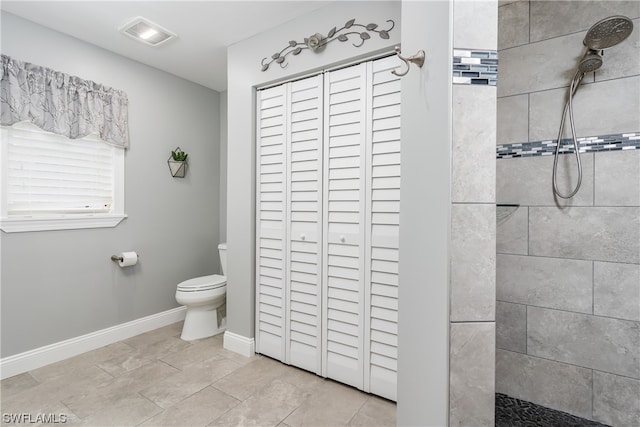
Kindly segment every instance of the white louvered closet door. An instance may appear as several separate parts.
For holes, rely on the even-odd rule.
[[[397,386],[397,328],[399,236],[400,172],[400,78],[389,72],[397,67],[397,58],[389,57],[368,63],[371,82],[367,103],[370,113],[370,120],[367,133],[367,179],[368,187],[367,198],[366,269],[368,276],[366,282],[366,291],[367,344],[365,348],[365,364],[369,371],[365,378],[365,390],[395,401]]]
[[[324,233],[323,328],[325,332],[323,339],[323,371],[325,376],[362,389],[364,374],[364,327],[365,239],[366,135],[366,63],[325,73],[325,157],[324,200],[325,224]]]
[[[287,329],[287,363],[321,374],[321,339],[322,231],[322,174],[323,130],[322,125],[323,103],[323,76],[319,75],[287,84],[287,93],[289,102],[288,121],[288,201],[289,231],[288,236]]]
[[[257,92],[257,153],[256,194],[257,198],[256,221],[257,232],[256,275],[256,333],[257,347],[261,353],[279,360],[285,360],[285,342],[286,320],[285,316],[287,271],[285,262],[287,250],[286,245],[286,228],[288,221],[286,209],[286,124],[287,108],[285,86],[279,86]]]
[[[260,91],[258,96],[257,179],[257,237],[256,344],[258,352],[282,361],[390,399],[396,400],[398,267],[399,257],[400,134],[400,79],[389,72],[397,67],[397,59],[391,57],[357,65]]]

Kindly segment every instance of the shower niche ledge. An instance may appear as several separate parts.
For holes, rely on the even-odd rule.
[[[498,224],[505,222],[509,218],[517,211],[520,206],[519,204],[496,204],[496,220]]]

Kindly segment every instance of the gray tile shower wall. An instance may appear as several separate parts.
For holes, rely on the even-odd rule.
[[[614,15],[622,15],[634,18],[640,16],[640,3],[634,0],[629,1],[586,1],[578,7],[573,1],[534,1],[530,2],[531,25],[531,42],[540,41],[576,32],[580,32],[588,28],[603,17]]]
[[[526,305],[497,301],[496,306],[496,347],[502,349],[520,353],[526,353]]]
[[[498,14],[500,71],[498,86],[496,144],[496,199],[499,204],[519,204],[519,208],[511,215],[497,222],[496,237],[496,392],[614,426],[637,426],[640,414],[640,214],[640,1],[522,1],[501,1]],[[586,76],[574,99],[576,128],[580,142],[583,173],[582,189],[569,201],[554,197],[551,182],[554,145],[569,80],[584,50],[582,41],[587,30],[600,19],[619,14],[632,18],[635,30],[626,41],[605,51],[603,67]],[[559,185],[565,191],[577,183],[577,175],[574,155],[560,156]]]
[[[498,220],[496,230],[496,249],[498,254],[513,254],[528,255],[528,208],[517,208],[512,214],[503,219]]]
[[[636,264],[629,264],[605,262],[594,262],[594,305],[593,310],[596,315],[635,321],[640,321],[640,265]]]
[[[640,325],[636,322],[537,307],[527,307],[527,351],[529,355],[557,361],[633,378],[640,378]],[[615,347],[615,352],[604,350],[608,347]]]
[[[592,393],[593,373],[591,369],[553,361],[501,349],[496,349],[496,392],[505,394],[588,419],[592,419]]]
[[[529,212],[529,255],[540,256],[588,260],[631,263],[636,264],[640,263],[640,207],[598,207],[574,207],[563,211],[555,207],[530,207]]]
[[[523,206],[555,206],[558,202],[565,206],[593,206],[593,168],[594,162],[592,153],[586,153],[581,155],[583,170],[583,177],[581,189],[573,198],[567,201],[556,201],[552,189],[552,179],[553,157],[547,156],[505,159],[496,160],[496,198],[498,204],[519,204]],[[577,170],[573,156],[566,155],[559,158],[558,188],[565,192],[575,185],[577,178]]]
[[[592,262],[580,260],[515,255],[499,254],[497,260],[497,283],[496,296],[498,301],[505,301],[533,306],[546,307],[575,312],[591,314],[593,305],[593,291],[591,281],[593,274]]]
[[[495,146],[496,133],[497,23],[498,0],[484,0],[478,1],[454,0],[453,4],[452,101],[452,154],[450,290],[450,351],[449,426],[495,426],[495,316],[496,304],[495,293],[496,209],[495,205],[496,175]]]
[[[495,175],[496,165],[494,157],[495,151],[496,126],[495,121],[496,99],[496,88],[483,87],[479,88],[471,85],[453,85],[453,112],[452,116],[453,126],[452,134],[453,138],[453,169],[452,198],[454,202],[494,203],[495,199]]]
[[[616,426],[631,426],[638,425],[640,410],[640,382],[626,377],[594,371],[593,385],[594,393],[593,409],[594,417],[609,425]]]
[[[595,195],[594,205],[599,206],[640,206],[640,191],[638,191],[638,182],[640,179],[640,143],[638,146],[639,150],[633,152],[621,153],[616,152],[608,153],[599,153],[595,159],[594,191]]]
[[[453,205],[451,214],[452,218],[451,241],[451,262],[452,266],[450,278],[450,319],[454,322],[491,322],[495,321],[496,257],[495,231],[496,224],[495,220],[496,216],[495,206],[490,204],[471,204],[461,203]]]
[[[455,323],[451,325],[450,338],[451,342],[450,361],[451,376],[450,411],[450,426],[494,426],[495,391],[494,380],[495,346],[489,346],[488,343],[495,343],[495,325],[492,321],[485,323]]]
[[[573,103],[577,137],[606,135],[619,133],[636,132],[640,131],[640,118],[637,113],[640,108],[640,76],[623,76],[625,77],[600,82],[585,84],[576,92]],[[546,90],[529,94],[529,141],[537,141],[557,138],[567,88]],[[562,138],[568,138],[570,133],[567,125]],[[608,66],[609,60],[605,53],[606,58],[603,67]],[[636,20],[636,25],[640,28],[640,20]],[[640,48],[636,53],[640,58]],[[563,79],[569,81],[571,77]]]

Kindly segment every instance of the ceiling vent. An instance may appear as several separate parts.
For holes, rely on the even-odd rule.
[[[152,46],[158,46],[165,43],[170,40],[177,37],[177,35],[157,24],[143,17],[136,17],[120,28],[120,32],[136,40]]]

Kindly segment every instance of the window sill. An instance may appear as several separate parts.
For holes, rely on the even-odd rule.
[[[0,219],[0,229],[6,233],[63,230],[99,228],[115,227],[128,216],[123,214],[101,214],[99,215],[94,215],[46,217],[36,218],[32,217],[12,218],[4,218]]]

